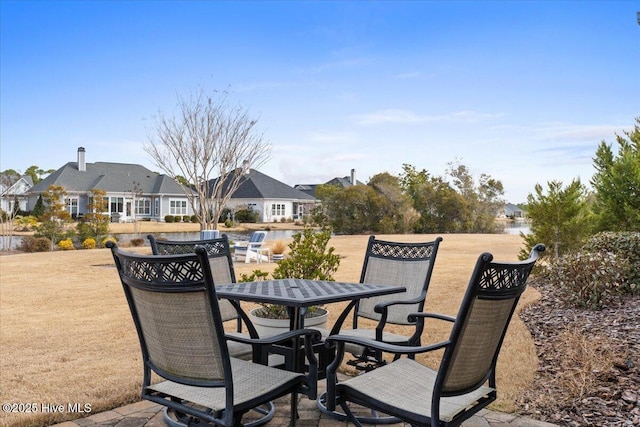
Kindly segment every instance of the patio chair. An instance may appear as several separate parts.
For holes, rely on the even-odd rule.
[[[259,260],[262,255],[260,254],[259,250],[263,245],[267,235],[267,231],[253,231],[250,236],[249,241],[244,241],[236,242],[234,246],[235,252],[234,259],[237,260],[239,256],[243,256],[245,260],[245,263],[250,263],[251,259]]]
[[[234,358],[230,356],[206,248],[198,247],[193,254],[148,256],[123,252],[111,241],[107,246],[111,249],[119,275],[138,334],[142,355],[144,372],[141,398],[166,406],[165,419],[171,424],[196,424],[201,421],[224,426],[240,425],[244,414],[260,406],[272,405],[271,401],[291,393],[291,424],[295,425],[298,393],[304,393],[312,399],[316,398],[317,362],[311,350],[306,352],[311,365],[308,376]],[[283,340],[304,339],[305,348],[311,349],[313,342],[319,338],[317,331],[303,329],[280,335]],[[260,348],[264,340],[248,340],[247,342]],[[152,373],[161,377],[161,381],[152,381]]]
[[[151,234],[147,236],[154,255],[165,255],[194,254],[197,246],[205,248],[208,256],[214,283],[219,284],[235,283],[236,279],[227,236],[223,235],[215,239],[180,241],[174,241],[157,239]],[[238,302],[221,299],[219,305],[223,322],[236,321],[236,332],[227,333],[235,336],[241,334],[243,329],[242,324],[246,324],[249,335],[254,338],[258,338],[258,334],[250,321],[239,307]],[[231,356],[247,360],[252,360],[252,346],[234,341],[230,341],[228,344]]]
[[[526,261],[508,263],[494,262],[492,254],[484,253],[478,259],[456,318],[432,313],[418,313],[411,316],[412,321],[422,318],[431,318],[454,322],[448,340],[427,346],[400,346],[363,338],[335,335],[327,338],[327,346],[336,346],[336,359],[328,366],[327,379],[326,407],[328,411],[334,411],[338,405],[344,412],[346,419],[360,426],[360,422],[346,403],[355,403],[389,415],[414,426],[449,427],[457,426],[496,399],[497,395],[495,376],[496,363],[508,325],[521,295],[525,289],[527,279],[540,253],[546,248],[542,245],[536,245]],[[445,349],[438,370],[433,370],[407,357],[400,358],[382,367],[338,383],[335,372],[341,363],[347,343],[353,343],[386,352],[414,356],[421,353]]]
[[[361,274],[360,283],[369,283],[404,286],[407,290],[403,293],[360,300],[355,306],[353,314],[352,328],[343,328],[344,322],[348,316],[346,312],[341,315],[331,330],[330,335],[339,334],[367,338],[398,345],[419,345],[424,325],[423,318],[412,323],[407,320],[409,314],[423,311],[428,288],[441,238],[439,237],[430,242],[410,243],[403,243],[380,240],[370,235]],[[370,370],[385,363],[380,352],[357,345],[349,344],[346,350],[357,358],[347,363],[361,370]],[[390,325],[410,325],[412,330],[410,336],[385,331],[385,326]],[[359,319],[370,319],[377,322],[375,329],[361,327]]]

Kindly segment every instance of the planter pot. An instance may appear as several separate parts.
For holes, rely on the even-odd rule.
[[[271,319],[257,316],[253,313],[260,308],[256,308],[249,312],[249,316],[259,335],[259,336],[264,337],[276,335],[285,332],[289,331],[290,324],[289,319]],[[319,308],[313,313],[313,317],[305,316],[305,328],[326,328],[328,317],[328,311],[323,308]]]
[[[284,259],[284,254],[272,254],[272,260],[275,262],[280,261]]]

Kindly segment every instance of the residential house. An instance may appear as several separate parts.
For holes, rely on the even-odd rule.
[[[31,210],[40,195],[52,185],[63,187],[67,194],[65,202],[69,213],[73,218],[86,214],[92,190],[104,190],[108,199],[108,213],[113,221],[123,221],[147,219],[161,221],[168,215],[190,216],[194,213],[182,188],[172,177],[151,171],[141,165],[133,164],[101,162],[87,163],[85,159],[85,148],[78,147],[76,162],[69,162],[31,188],[29,192],[29,206]]]
[[[516,205],[511,203],[505,203],[505,204],[501,213],[502,214],[498,216],[515,219],[520,219],[524,218],[525,214],[525,212]]]
[[[346,188],[355,185],[364,185],[364,183],[356,180],[355,169],[351,169],[351,173],[350,176],[342,177],[337,177],[330,180],[323,184],[296,184],[294,188],[306,193],[311,196],[315,197],[317,188],[320,185],[333,185],[338,186],[342,188]]]
[[[246,173],[246,179],[242,180],[238,188],[232,195],[226,207],[231,209],[248,208],[258,212],[260,222],[271,222],[301,218],[305,215],[310,214],[312,208],[316,205],[317,201],[314,197],[253,169],[249,169]]]
[[[0,178],[0,210],[7,212],[13,212],[15,208],[15,204],[18,203],[18,210],[23,211],[29,211],[28,197],[27,193],[33,186],[33,180],[31,176],[25,175],[21,176],[17,175],[2,175]]]

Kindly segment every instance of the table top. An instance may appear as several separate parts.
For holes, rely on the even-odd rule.
[[[291,307],[306,307],[314,305],[325,304],[404,292],[407,288],[400,286],[395,286],[371,284],[299,279],[283,279],[279,280],[272,280],[236,283],[216,286],[216,293],[219,298],[285,305]]]

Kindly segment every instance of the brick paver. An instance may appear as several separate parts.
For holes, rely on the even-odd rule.
[[[163,407],[152,402],[142,401],[76,420],[58,424],[53,427],[168,427],[163,418]],[[482,410],[479,414],[463,423],[462,427],[555,427],[556,425],[520,416],[516,414],[509,414],[487,410]],[[297,427],[346,427],[347,423],[336,420],[318,410],[315,402],[303,396],[299,399],[298,408],[299,417],[296,422]],[[276,412],[273,418],[266,426],[272,427],[288,427],[290,420],[290,402],[289,397],[284,397],[276,401]],[[319,394],[324,391],[324,382],[319,382]],[[248,413],[243,421],[247,421],[256,416]],[[390,427],[407,427],[407,424],[397,423]]]

